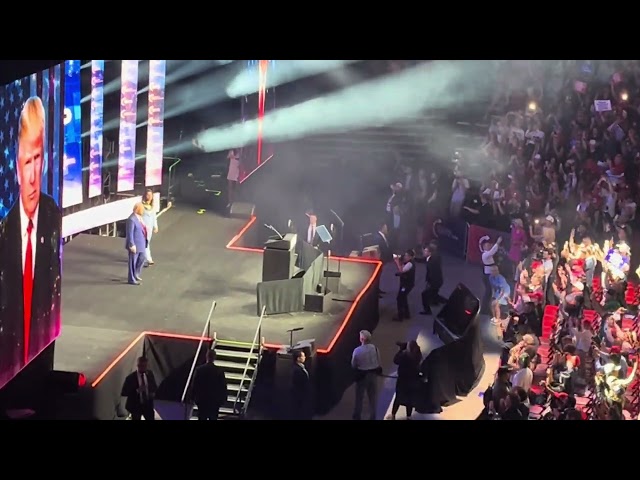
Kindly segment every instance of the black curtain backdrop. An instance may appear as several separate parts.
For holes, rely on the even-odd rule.
[[[138,357],[142,356],[143,344],[142,338],[134,347],[130,349],[108,373],[92,391],[93,395],[91,401],[93,408],[93,418],[100,420],[113,420],[120,417],[126,416],[126,411],[124,410],[125,400],[120,394],[125,379],[129,374],[135,370]]]
[[[54,360],[55,342],[53,342],[27,365],[11,380],[0,391],[0,419],[5,410],[20,408],[20,409],[31,408],[37,411],[43,400],[42,396],[44,392],[45,380],[49,374],[53,369]]]
[[[144,341],[144,353],[149,363],[149,369],[153,371],[159,386],[155,397],[159,400],[180,402],[188,377],[192,363],[198,347],[198,341],[171,337],[155,336],[147,335]],[[202,365],[205,361],[206,352],[211,346],[211,342],[204,342],[200,352],[196,366]],[[191,400],[188,394],[187,401]]]

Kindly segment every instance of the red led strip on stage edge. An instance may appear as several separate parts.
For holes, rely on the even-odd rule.
[[[378,260],[358,257],[330,257],[337,260],[354,263],[363,263],[375,265],[373,272],[364,286],[355,298],[336,333],[327,347],[318,349],[316,353],[323,354],[329,354],[339,339],[350,320],[355,310],[361,299],[374,282],[376,277],[382,268],[382,262]],[[150,331],[142,332],[120,353],[91,384],[94,389],[104,378],[127,354],[132,349],[147,335],[161,337],[187,340],[200,341],[201,337],[160,332]],[[254,215],[231,240],[226,246],[227,249],[244,252],[263,253],[263,249],[260,248],[236,246],[242,237],[251,227],[258,220]],[[264,343],[265,348],[280,350],[284,345]],[[211,341],[211,338],[205,338],[204,341]]]
[[[143,339],[147,336],[151,336],[169,338],[184,340],[200,341],[201,337],[192,336],[151,331],[143,331],[114,359],[92,383],[90,387],[95,388],[114,367]],[[204,341],[210,341],[213,339],[205,337]]]
[[[362,297],[371,286],[382,267],[382,262],[378,260],[358,257],[332,257],[331,258],[345,262],[358,263],[365,263],[375,265],[374,271],[351,305],[342,323],[336,333],[327,347],[318,349],[316,353],[325,354],[330,353],[348,324],[354,312]],[[236,246],[236,244],[255,222],[257,219],[254,215],[241,230],[231,240],[226,246],[228,249],[247,252],[263,253],[263,249],[257,248]],[[275,344],[264,344],[266,348],[280,349],[283,345]]]

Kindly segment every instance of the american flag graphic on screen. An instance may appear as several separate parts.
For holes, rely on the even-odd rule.
[[[60,67],[56,66],[2,86],[0,86],[0,220],[4,218],[19,196],[19,190],[17,172],[17,155],[19,122],[22,109],[27,99],[32,96],[39,96],[45,109],[46,126],[44,134],[43,175],[41,186],[42,192],[51,195],[57,204],[60,205],[61,190],[60,185],[61,155],[63,139],[60,134],[62,123],[61,109],[62,95],[60,87]]]
[[[16,161],[18,125],[22,107],[30,92],[29,78],[25,78],[0,87],[0,219],[4,218],[17,198],[19,192],[16,165]]]

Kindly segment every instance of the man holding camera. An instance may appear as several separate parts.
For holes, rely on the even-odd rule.
[[[400,285],[397,297],[397,303],[398,315],[393,319],[396,321],[402,321],[411,317],[408,301],[408,296],[414,287],[415,285],[415,266],[414,262],[415,252],[411,249],[406,251],[402,257],[394,254],[394,260],[398,269],[395,275],[400,277]]]

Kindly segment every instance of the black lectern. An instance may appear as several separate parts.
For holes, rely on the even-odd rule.
[[[287,280],[293,277],[295,269],[295,249],[297,238],[297,234],[286,234],[283,238],[277,237],[273,237],[266,242],[263,258],[263,266],[262,281],[265,282],[279,280]]]

